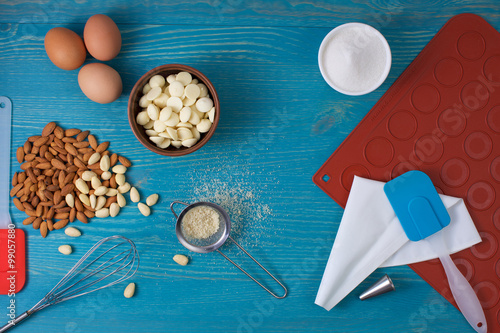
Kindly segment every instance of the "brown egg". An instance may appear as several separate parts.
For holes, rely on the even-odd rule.
[[[89,18],[84,29],[84,40],[88,51],[96,60],[106,61],[110,60],[117,56],[120,51],[122,41],[120,32],[114,21],[108,16],[102,14],[98,14]]]
[[[45,37],[44,42],[46,52],[50,60],[58,67],[62,69],[69,70],[77,69],[84,63],[86,56],[86,51],[85,46],[81,38],[74,32],[68,29],[61,27],[57,27],[48,31]]]
[[[93,63],[83,66],[80,70],[78,76],[78,83],[83,93],[90,99],[95,102],[103,104],[110,103],[116,100],[121,95],[122,89],[122,81],[118,72],[109,66],[101,63]]]

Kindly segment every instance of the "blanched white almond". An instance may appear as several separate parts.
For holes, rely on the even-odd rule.
[[[107,208],[102,208],[100,209],[95,212],[95,216],[99,218],[105,218],[109,216],[109,209]]]
[[[112,176],[111,172],[107,171],[103,172],[101,175],[101,179],[104,180],[109,180]]]
[[[138,191],[135,187],[132,187],[130,191],[130,198],[132,202],[136,203],[140,201],[140,195]]]
[[[106,202],[106,198],[103,196],[98,196],[97,199],[97,201],[95,209],[96,211],[99,210],[105,206]]]
[[[74,227],[66,227],[64,231],[67,236],[73,237],[77,237],[81,236],[81,231],[78,229]]]
[[[188,264],[189,260],[185,255],[177,254],[173,257],[173,260],[180,265],[185,266]]]
[[[116,174],[115,179],[116,183],[120,186],[124,184],[126,180],[126,178],[124,174]]]
[[[148,196],[146,200],[146,204],[151,207],[152,206],[156,204],[158,200],[159,196],[158,194],[153,194],[149,196]]]
[[[87,183],[82,179],[80,178],[76,180],[75,185],[78,190],[82,193],[84,194],[88,194],[89,193],[89,189]]]
[[[90,207],[93,209],[95,209],[97,201],[97,199],[95,195],[96,194],[91,194],[89,197],[90,203]]]
[[[90,202],[89,198],[86,194],[80,193],[78,197],[83,204],[89,207],[90,207]]]
[[[97,177],[97,174],[95,172],[87,170],[83,172],[81,178],[86,181],[92,181],[90,180],[94,177]],[[98,152],[97,154],[99,154]],[[100,159],[100,156],[99,157]]]
[[[107,193],[106,191],[106,196],[110,197],[115,196],[117,195],[118,191],[117,189],[112,188],[108,188]]]
[[[120,210],[120,206],[116,202],[112,202],[109,208],[109,213],[111,217],[113,217],[117,216]]]
[[[150,208],[146,204],[139,202],[138,205],[139,211],[145,216],[149,216],[151,212]]]
[[[100,164],[100,169],[104,172],[109,170],[110,166],[110,157],[107,155],[105,155],[101,157]]]
[[[101,158],[100,153],[96,152],[93,154],[92,154],[88,161],[88,165],[91,165],[96,163],[99,162],[100,158]]]
[[[121,165],[115,165],[112,169],[113,172],[117,174],[125,174],[127,170],[127,168],[125,166]]]
[[[95,188],[94,194],[97,196],[102,196],[106,194],[108,190],[109,189],[105,186],[101,186],[96,189]]]
[[[128,192],[129,190],[130,192],[131,186],[128,182],[127,182],[117,188],[118,192],[119,193],[123,194]]]
[[[135,292],[135,283],[129,283],[125,289],[124,292],[124,297],[129,298],[133,297],[133,296]]]
[[[74,196],[70,193],[65,196],[65,200],[68,206],[72,208],[74,207]]]
[[[62,245],[58,247],[58,251],[63,254],[68,255],[72,253],[72,249],[70,245]]]
[[[91,179],[91,183],[92,187],[94,190],[101,186],[102,184],[100,180],[97,176],[96,176]]]
[[[118,193],[117,196],[117,201],[118,205],[122,208],[126,206],[126,200],[124,196],[122,195],[124,194]]]

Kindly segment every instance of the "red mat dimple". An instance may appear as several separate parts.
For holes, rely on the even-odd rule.
[[[479,16],[471,14],[460,14],[449,20],[313,177],[313,181],[339,204],[345,206],[354,175],[384,181],[388,181],[410,170],[421,170],[428,174],[440,193],[463,198],[482,238],[482,243],[451,256],[455,263],[474,288],[485,311],[489,332],[500,332],[500,113],[500,34]],[[409,266],[446,298],[455,305],[444,271],[438,260],[427,261]]]

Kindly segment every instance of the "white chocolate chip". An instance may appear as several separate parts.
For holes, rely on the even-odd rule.
[[[167,138],[165,138],[161,143],[157,144],[158,147],[162,149],[168,148],[170,146],[171,142],[171,140]]]
[[[152,103],[152,101],[147,99],[147,97],[145,94],[144,97],[143,95],[139,101],[139,105],[141,108],[145,108]]]
[[[165,84],[165,78],[161,75],[155,75],[149,79],[149,84],[151,88],[158,87],[163,87]]]
[[[136,121],[139,125],[143,126],[149,122],[150,120],[149,116],[147,112],[148,111],[140,111],[136,118]]]
[[[198,141],[201,137],[200,132],[198,131],[196,127],[194,127],[190,129],[192,130],[191,131],[193,135],[193,138],[197,139]]]
[[[174,112],[175,113],[172,113],[170,118],[166,121],[165,120],[165,125],[171,127],[176,127],[179,122],[179,118],[178,114]]]
[[[64,231],[67,236],[73,237],[77,237],[81,236],[81,234],[80,230],[74,227],[66,227]]]
[[[149,84],[148,82],[146,85],[145,84],[142,90],[142,93],[145,95],[151,90],[151,86]]]
[[[198,97],[206,97],[208,94],[208,90],[206,86],[202,83],[199,83],[197,84],[200,89],[200,96]]]
[[[180,97],[183,95],[184,91],[184,86],[181,82],[177,81],[173,81],[175,82],[170,83],[169,90],[170,95],[173,97]]]
[[[184,87],[185,86],[192,82],[192,76],[190,73],[183,71],[184,72],[179,72],[176,76],[176,80],[182,83]]]
[[[177,130],[178,140],[182,141],[193,138],[193,135],[190,129],[182,127]]]
[[[189,123],[193,124],[191,125],[195,125],[199,124],[200,120],[201,120],[197,113],[198,112],[191,112],[191,117],[190,115]]]
[[[70,245],[62,245],[58,247],[58,251],[63,254],[68,255],[72,253],[72,249]]]
[[[150,136],[149,139],[153,142],[158,145],[162,143],[164,139],[163,137],[157,136]]]
[[[170,97],[167,101],[167,106],[173,108],[171,109],[175,112],[179,112],[183,106],[183,104],[182,100],[178,97]]]
[[[167,127],[166,130],[171,139],[176,140],[178,140],[177,130],[171,127]]]
[[[164,93],[163,93],[153,101],[154,104],[161,109],[162,108],[166,107],[167,103],[167,102],[170,97],[168,94]]]
[[[154,121],[152,120],[150,120],[145,126],[144,124],[144,128],[147,129],[151,129],[154,125]]]
[[[172,108],[167,106],[162,109],[159,116],[159,120],[164,122],[168,120],[172,114]]]
[[[147,94],[146,96],[147,100],[152,101],[158,97],[162,92],[162,91],[161,87],[153,87]]]
[[[192,112],[190,107],[188,106],[181,108],[179,115],[179,118],[181,122],[188,122],[191,116]]]
[[[143,216],[149,216],[151,212],[150,208],[146,204],[139,202],[138,205],[139,210]]]
[[[184,140],[183,139],[182,144],[183,146],[188,147],[188,148],[193,146],[193,145],[197,143],[198,139],[192,138]]]
[[[208,119],[202,119],[199,124],[196,126],[197,130],[201,133],[205,133],[209,131],[212,124]]]
[[[147,113],[150,119],[154,121],[159,119],[159,114],[160,110],[159,110],[158,106],[154,105],[155,104],[150,104],[147,108]]]
[[[196,106],[197,110],[203,113],[210,111],[210,110],[214,105],[213,106],[213,102],[210,98],[206,97],[202,97],[196,102]]]
[[[194,126],[191,123],[179,122],[176,127],[179,128],[183,127],[186,128],[191,128]]]
[[[176,81],[176,75],[174,74],[169,75],[166,79],[166,80],[169,84],[175,81]]]
[[[188,85],[187,85],[184,91],[187,99],[196,100],[200,95],[201,91],[199,86],[195,84],[190,84]]]
[[[166,128],[166,124],[163,122],[159,120],[156,120],[154,124],[154,130],[158,133],[159,133],[163,132]]]
[[[146,135],[151,136],[158,136],[158,132],[157,132],[153,130],[147,130],[145,131]]]
[[[171,145],[177,148],[180,148],[182,145],[182,141],[174,140],[175,141],[171,141]]]
[[[208,116],[211,123],[213,123],[215,116],[215,107],[211,107],[213,108],[208,112]]]

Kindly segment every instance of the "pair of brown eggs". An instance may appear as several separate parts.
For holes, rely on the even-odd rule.
[[[58,67],[65,70],[73,70],[82,66],[86,59],[87,51],[96,59],[102,61],[107,61],[112,59],[117,56],[121,49],[122,40],[120,31],[114,21],[108,16],[102,14],[98,14],[89,18],[84,29],[84,39],[70,29],[59,27],[49,30],[45,37],[44,43],[46,52],[50,60]],[[78,75],[78,82],[82,91],[89,99],[102,104],[111,102],[117,99],[120,95],[122,91],[122,83],[121,78],[117,71],[107,65],[100,63],[91,63],[82,67]]]

